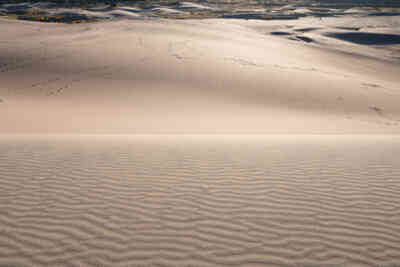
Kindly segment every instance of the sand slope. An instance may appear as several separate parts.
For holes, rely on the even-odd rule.
[[[395,57],[389,58],[386,53],[395,53],[396,44],[379,48],[347,42],[324,34],[345,30],[332,29],[333,22],[317,25],[315,21],[308,24],[324,28],[317,37],[317,32],[301,32],[307,22],[265,22],[233,20],[175,21],[122,21],[76,25],[46,24],[1,20],[2,38],[0,42],[0,99],[0,132],[5,133],[306,133],[383,133],[399,133],[400,107],[398,103],[400,69]],[[286,29],[299,34],[295,39],[270,33]]]
[[[206,136],[62,137],[2,137],[0,141],[0,266],[393,266],[400,262],[399,165],[400,141],[397,137],[306,136],[300,137]]]
[[[368,18],[349,23],[348,18],[321,21],[315,18],[296,21],[264,22],[236,20],[209,20],[195,21],[139,20],[75,25],[43,24],[0,19],[0,134],[10,133],[0,137],[0,266],[342,266],[393,266],[400,262],[399,168],[400,140],[394,135],[400,132],[399,82],[400,76],[397,37],[396,21]],[[211,135],[216,134],[287,134],[291,135]],[[76,135],[80,133],[109,133],[113,135]],[[315,134],[362,134],[369,135],[310,135]],[[34,133],[57,135],[30,135]]]

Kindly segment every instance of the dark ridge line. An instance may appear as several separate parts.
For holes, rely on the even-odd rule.
[[[271,35],[281,36],[285,36],[290,35],[292,34],[288,32],[278,31],[273,31],[275,32],[270,32]]]

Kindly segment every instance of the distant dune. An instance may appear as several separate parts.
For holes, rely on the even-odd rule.
[[[351,16],[342,18],[307,18],[295,21],[195,20],[178,21],[166,20],[123,20],[111,22],[75,25],[49,24],[4,20],[0,21],[3,30],[0,45],[0,63],[1,133],[219,133],[332,134],[373,133],[392,134],[400,132],[400,118],[399,91],[400,73],[396,26],[400,17],[367,17],[356,20]],[[370,28],[378,23],[381,27]]]

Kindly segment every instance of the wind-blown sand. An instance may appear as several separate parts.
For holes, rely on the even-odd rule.
[[[400,261],[400,200],[398,194],[400,187],[400,168],[397,157],[400,153],[400,141],[399,137],[359,136],[113,136],[2,137],[0,141],[0,266],[396,266]]]
[[[295,21],[193,20],[125,20],[79,25],[45,24],[0,19],[0,179],[0,266],[325,266],[393,266],[400,263],[400,164],[400,115],[398,17],[372,17],[356,18],[350,16],[341,18],[306,18]]]

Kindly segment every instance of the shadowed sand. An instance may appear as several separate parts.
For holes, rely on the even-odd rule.
[[[346,32],[342,33],[331,33],[327,34],[327,36],[359,44],[368,45],[383,45],[400,44],[400,35],[391,34],[373,33],[350,32]]]
[[[400,139],[394,135],[400,133],[399,51],[395,43],[377,47],[325,36],[328,32],[338,34],[351,31],[348,27],[359,28],[359,33],[377,24],[386,26],[373,30],[385,34],[397,34],[398,18],[369,17],[354,21],[351,17],[319,20],[315,18],[293,21],[193,20],[182,21],[158,20],[119,21],[76,25],[44,24],[0,19],[0,134],[12,134],[0,136],[0,266],[320,266],[393,266],[400,262],[400,169],[399,165]]]
[[[46,24],[5,20],[0,20],[1,27],[5,29],[0,44],[0,98],[4,100],[0,105],[1,133],[106,133],[223,134],[227,133],[242,134],[286,133],[320,134],[353,133],[370,134],[377,133],[388,134],[399,133],[400,108],[399,104],[399,64],[393,61],[393,55],[386,57],[391,51],[362,46],[347,46],[345,42],[322,36],[328,30],[324,23],[329,20],[273,22],[232,20],[144,21],[120,21],[79,25]],[[298,29],[294,35],[272,36],[267,32],[284,32]],[[320,29],[302,32],[308,22]]]

